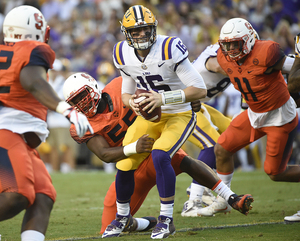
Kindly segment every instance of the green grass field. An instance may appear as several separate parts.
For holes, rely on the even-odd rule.
[[[167,240],[220,240],[224,241],[231,240],[279,240],[300,240],[300,223],[292,224],[284,224],[283,220],[284,216],[293,214],[300,209],[300,188],[299,183],[276,183],[271,181],[263,171],[256,171],[247,173],[236,171],[230,188],[238,194],[250,193],[254,196],[253,210],[246,216],[234,210],[229,214],[217,214],[213,217],[182,218],[180,214],[183,204],[187,200],[186,189],[192,180],[187,174],[182,174],[177,177],[175,206],[174,211],[174,218],[176,229],[176,234]],[[86,240],[101,239],[99,233],[104,196],[109,186],[114,179],[114,175],[105,173],[101,171],[80,171],[70,174],[53,174],[52,178],[57,191],[57,200],[54,206],[45,240]],[[0,223],[0,232],[3,241],[20,240],[20,230],[23,212],[16,217]],[[153,188],[135,217],[148,216],[158,216],[160,204],[156,188]],[[150,232],[139,234],[135,233],[123,235],[116,240],[150,240]]]

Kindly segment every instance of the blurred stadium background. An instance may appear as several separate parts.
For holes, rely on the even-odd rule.
[[[270,39],[279,43],[286,54],[294,54],[294,36],[300,32],[300,0],[294,0],[161,0],[138,1],[131,0],[0,0],[0,42],[3,43],[2,24],[6,13],[16,6],[28,4],[34,6],[41,10],[51,28],[50,45],[55,52],[59,64],[54,66],[53,73],[67,76],[74,72],[82,71],[90,74],[103,86],[119,74],[112,64],[112,50],[115,43],[125,39],[120,30],[120,22],[125,11],[132,5],[141,4],[152,10],[158,21],[158,34],[177,36],[181,38],[188,48],[190,61],[195,60],[200,53],[209,45],[217,42],[221,26],[229,19],[233,17],[241,17],[247,19],[257,31],[261,39]],[[181,207],[186,200],[185,188],[190,184],[191,179],[184,174],[178,178],[176,194],[175,217],[177,229],[185,231],[176,233],[176,240],[199,240],[199,236],[205,240],[234,240],[238,239],[253,240],[300,240],[298,224],[289,226],[282,225],[284,215],[291,215],[300,209],[299,200],[295,198],[299,193],[299,185],[271,182],[261,169],[263,163],[264,153],[260,147],[264,145],[263,141],[250,148],[237,159],[236,166],[238,170],[251,172],[243,173],[237,170],[231,186],[238,194],[246,190],[253,195],[255,199],[253,210],[247,218],[237,212],[206,219],[200,218],[180,218]],[[53,182],[59,194],[52,214],[48,231],[46,236],[48,240],[84,240],[84,237],[99,238],[98,233],[100,229],[101,210],[104,197],[109,185],[114,179],[114,169],[110,167],[108,173],[102,172],[103,164],[89,152],[85,145],[76,145],[74,152],[75,164],[72,169],[78,171],[64,176],[59,172],[52,172]],[[0,223],[0,232],[3,240],[19,240],[19,225],[22,213],[17,218]],[[145,203],[146,208],[141,208],[139,215],[150,215],[157,216],[158,199],[157,191],[153,189]],[[228,93],[211,104],[229,116],[233,114],[228,107],[232,101],[231,97],[232,93]],[[294,141],[294,149],[291,162],[300,164],[300,136]],[[221,227],[225,225],[233,225],[238,226],[243,224],[251,226],[217,231],[212,227]],[[185,148],[191,156],[198,157],[199,151],[186,142]],[[47,156],[54,149],[46,145],[39,150],[47,162]],[[149,236],[124,236],[121,240],[147,240]],[[250,169],[241,169],[243,157],[247,158]],[[262,225],[262,230],[256,224],[275,223],[271,225]],[[66,147],[60,147],[60,152],[65,152]],[[95,170],[90,172],[82,171],[81,169]],[[206,232],[202,227],[211,227]],[[221,101],[227,98],[227,102]]]

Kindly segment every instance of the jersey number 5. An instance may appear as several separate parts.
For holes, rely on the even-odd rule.
[[[151,89],[155,91],[159,91],[161,90],[165,91],[169,91],[171,90],[169,86],[167,85],[161,85],[157,86],[156,87],[155,82],[159,82],[163,81],[163,78],[159,75],[148,75],[150,76],[145,76],[145,81],[144,78],[141,76],[137,76],[137,78],[142,86],[146,89],[149,90],[149,88],[146,83],[147,82]]]
[[[118,124],[111,130],[106,134],[111,138],[111,140],[115,143],[116,143],[122,139],[124,138],[126,131],[123,131],[117,135],[116,133],[121,129],[122,129],[122,126],[119,124]],[[125,116],[122,119],[123,121],[126,125],[128,127],[133,123],[136,118],[137,117],[132,114],[134,114],[132,110],[130,109],[129,109]],[[132,117],[133,116],[134,116],[133,119]],[[132,118],[132,120],[130,120],[131,118]],[[126,129],[127,131],[127,128]]]

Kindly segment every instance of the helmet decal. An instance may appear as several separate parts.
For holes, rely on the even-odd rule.
[[[246,20],[241,18],[232,18],[225,23],[221,29],[219,40],[220,47],[223,53],[229,60],[233,61],[237,61],[241,59],[245,56],[250,53],[255,43],[255,39],[258,39],[259,37],[256,32],[253,28],[251,24]]]
[[[47,42],[49,38],[49,28],[42,13],[36,8],[31,6],[25,5],[13,8],[5,17],[3,22],[3,26],[4,42],[17,42],[27,40],[33,40],[41,42]]]

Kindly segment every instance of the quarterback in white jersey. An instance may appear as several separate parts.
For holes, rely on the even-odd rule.
[[[120,42],[115,45],[113,57],[115,65],[119,70],[120,68],[123,81],[122,92],[127,93],[134,94],[136,88],[136,84],[132,80],[136,82],[138,88],[155,91],[159,93],[170,91],[182,90],[189,86],[194,86],[200,88],[206,88],[202,81],[199,81],[199,76],[193,68],[188,59],[188,52],[185,46],[179,38],[158,35],[155,43],[148,54],[142,62],[141,59],[136,53],[134,48],[130,47],[126,41]],[[176,103],[176,105],[161,105],[162,113],[177,113],[187,111],[191,109],[190,103]]]
[[[117,163],[116,189],[117,197],[117,213],[116,218],[105,230],[102,237],[109,237],[118,236],[131,219],[129,202],[134,189],[134,172],[149,153],[135,154],[136,142],[141,135],[146,134],[155,140],[151,153],[156,173],[156,181],[161,203],[161,207],[157,225],[153,230],[151,238],[156,239],[166,238],[171,234],[175,233],[175,227],[173,223],[173,211],[176,176],[170,161],[172,157],[192,133],[196,123],[196,115],[191,109],[190,102],[204,98],[207,94],[206,87],[202,78],[189,61],[187,49],[179,38],[156,35],[157,20],[150,10],[140,5],[135,5],[126,11],[121,24],[121,29],[127,40],[116,44],[114,48],[113,57],[115,65],[120,71],[123,79],[122,86],[122,101],[126,106],[132,108],[139,116],[139,105],[146,104],[144,111],[152,112],[156,107],[161,107],[162,113],[160,122],[150,122],[138,116],[133,124],[129,127],[123,141],[125,158]],[[137,88],[149,90],[151,92],[140,94],[148,97],[138,104],[134,103],[135,92]]]

